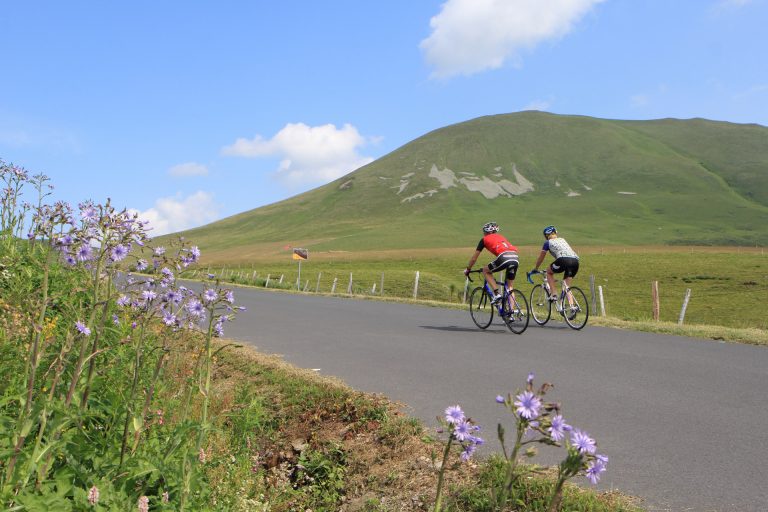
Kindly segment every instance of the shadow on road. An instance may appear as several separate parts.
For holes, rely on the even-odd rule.
[[[421,328],[426,329],[446,331],[453,332],[478,332],[505,333],[510,332],[504,328],[495,329],[491,328],[484,330],[477,328],[453,326],[420,326]]]

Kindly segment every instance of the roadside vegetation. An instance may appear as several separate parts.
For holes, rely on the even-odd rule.
[[[45,175],[30,176],[21,168],[2,164],[2,177],[6,186],[0,207],[0,501],[7,510],[249,510],[291,511],[298,510],[392,511],[413,510],[561,510],[634,511],[632,501],[616,493],[599,493],[571,485],[572,478],[597,482],[609,463],[586,432],[565,425],[558,408],[544,400],[547,384],[534,390],[532,374],[523,388],[496,400],[511,413],[506,455],[475,462],[473,449],[483,441],[458,406],[436,404],[436,413],[445,417],[443,432],[429,431],[384,397],[358,393],[333,380],[316,376],[222,339],[226,324],[242,312],[232,291],[221,287],[215,275],[206,275],[205,284],[190,289],[178,283],[177,275],[198,265],[201,251],[184,241],[158,246],[146,237],[146,226],[128,211],[117,211],[109,204],[82,203],[74,209],[64,203],[43,204],[50,191]],[[560,447],[565,455],[561,466],[548,469],[518,462],[528,441]],[[24,187],[36,190],[37,206],[20,203]]]

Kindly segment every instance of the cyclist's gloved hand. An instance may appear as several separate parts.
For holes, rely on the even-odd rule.
[[[531,284],[533,284],[533,280],[532,280],[531,276],[537,272],[535,269],[526,273],[527,281]]]
[[[466,268],[463,272],[465,276],[468,276],[471,270],[470,268]]]

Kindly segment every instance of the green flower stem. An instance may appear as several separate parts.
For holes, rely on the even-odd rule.
[[[27,436],[25,426],[29,420],[28,416],[32,408],[32,404],[34,397],[34,391],[37,369],[40,357],[39,351],[44,329],[44,322],[47,309],[49,282],[49,263],[48,254],[45,254],[45,258],[43,278],[41,286],[41,292],[42,300],[38,317],[37,326],[33,328],[34,336],[30,348],[29,358],[27,362],[27,381],[26,398],[25,403],[17,423],[19,431],[18,438],[14,448],[13,454],[7,465],[6,471],[5,484],[10,483],[19,454],[25,442]]]
[[[515,471],[517,466],[517,460],[519,451],[522,445],[522,440],[525,430],[522,421],[519,421],[517,425],[517,430],[515,443],[512,452],[506,462],[506,470],[504,482],[500,493],[497,498],[496,506],[497,510],[503,508],[513,487],[515,475]]]
[[[118,468],[121,468],[124,461],[127,446],[129,425],[134,413],[134,403],[137,391],[143,354],[142,347],[143,347],[145,330],[145,320],[142,318],[141,326],[138,338],[134,345],[135,351],[135,355],[133,369],[133,378],[126,409],[125,419],[121,445],[120,460]]]
[[[450,449],[454,436],[450,435],[444,451],[440,471],[439,471],[437,488],[435,501],[434,512],[440,512],[442,504],[442,491],[444,480],[444,475],[447,465],[447,461],[450,451]]]
[[[211,310],[206,340],[205,374],[204,395],[201,423],[201,427],[196,448],[197,453],[201,449],[208,428],[207,417],[210,393],[212,348],[211,343],[213,335],[214,316]]]

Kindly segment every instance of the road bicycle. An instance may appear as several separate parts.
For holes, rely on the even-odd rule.
[[[511,332],[521,335],[529,325],[529,309],[527,299],[523,293],[515,289],[509,290],[504,282],[496,281],[502,293],[502,298],[497,304],[492,304],[494,293],[485,279],[483,285],[474,288],[470,296],[469,305],[471,317],[475,324],[481,329],[485,329],[492,323],[494,312],[502,319]],[[468,273],[478,273],[483,271],[478,269]],[[472,281],[471,277],[467,275],[468,280]]]
[[[570,327],[576,330],[580,330],[586,325],[589,315],[589,304],[586,296],[580,288],[574,286],[570,287],[561,279],[561,292],[557,300],[550,300],[551,292],[545,271],[531,271],[526,274],[529,283],[534,284],[531,275],[541,274],[543,282],[534,286],[530,294],[531,313],[535,322],[542,326],[548,322],[552,314],[553,304],[556,310]]]

